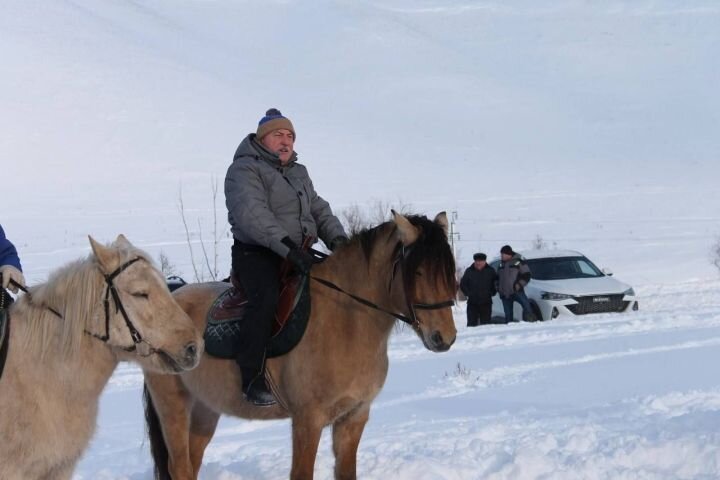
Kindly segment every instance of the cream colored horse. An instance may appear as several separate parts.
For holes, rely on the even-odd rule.
[[[212,437],[221,414],[257,419],[292,417],[293,453],[291,479],[312,479],[319,440],[324,427],[332,425],[336,479],[356,479],[356,455],[361,436],[370,412],[370,406],[385,382],[388,366],[388,340],[396,320],[388,311],[409,322],[427,349],[437,352],[447,351],[457,336],[451,308],[456,289],[454,260],[448,243],[446,215],[442,212],[432,221],[423,216],[405,217],[395,213],[393,221],[356,235],[324,262],[313,268],[311,275],[331,282],[351,293],[375,303],[387,312],[369,308],[349,296],[315,281],[311,285],[311,316],[304,336],[298,345],[286,355],[268,360],[268,371],[280,404],[273,407],[256,407],[243,400],[240,373],[235,363],[204,355],[197,369],[175,376],[146,373],[146,414],[158,479],[189,480],[197,478],[205,449]],[[175,292],[175,297],[200,328],[204,328],[209,307],[228,284],[211,283],[186,286]]]
[[[53,273],[47,283],[34,287],[10,308],[10,331],[8,355],[3,375],[0,379],[0,477],[4,480],[59,480],[70,479],[76,463],[89,442],[95,427],[99,396],[119,361],[135,361],[145,369],[158,372],[175,373],[193,368],[197,365],[203,344],[201,333],[172,297],[161,274],[152,264],[148,255],[135,248],[121,235],[112,245],[105,247],[90,239],[93,253],[87,259],[74,262]]]

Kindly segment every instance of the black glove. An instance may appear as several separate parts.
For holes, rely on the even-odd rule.
[[[296,247],[290,249],[286,257],[296,268],[300,272],[306,275],[309,273],[311,268],[314,263],[314,259],[312,255]]]
[[[292,250],[298,248],[297,244],[288,236],[284,236],[281,240],[282,243]]]
[[[329,247],[331,251],[334,251],[341,246],[347,243],[350,240],[346,237],[341,235],[334,238],[330,243]]]
[[[291,262],[300,273],[307,275],[315,262],[313,256],[299,248],[295,242],[288,236],[286,236],[280,241],[290,249],[286,256],[287,260]]]

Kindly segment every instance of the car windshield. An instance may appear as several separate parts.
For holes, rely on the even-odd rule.
[[[593,264],[585,257],[580,256],[578,257],[568,257],[548,258],[534,259],[526,260],[532,274],[532,278],[540,280],[554,280],[578,278],[584,278],[601,277],[605,275]]]

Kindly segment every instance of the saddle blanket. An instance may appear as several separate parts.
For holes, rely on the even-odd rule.
[[[235,287],[229,287],[215,300],[208,313],[207,326],[204,334],[205,346],[205,351],[212,356],[227,359],[237,359],[242,354],[241,345],[252,339],[242,338],[246,335],[244,325],[245,300],[238,296]],[[283,319],[277,319],[282,326],[271,338],[266,349],[267,359],[283,355],[292,350],[300,341],[306,329],[311,307],[308,277],[300,277],[300,282],[293,294],[294,298],[287,321],[283,323]],[[280,303],[283,303],[282,297]]]

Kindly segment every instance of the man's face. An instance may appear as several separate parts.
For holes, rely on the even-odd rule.
[[[261,139],[261,143],[270,151],[278,155],[282,165],[287,165],[288,162],[292,155],[295,137],[292,131],[285,129],[279,129],[271,132]]]
[[[512,257],[512,255],[503,253],[501,253],[501,258],[503,262],[505,262],[509,261]]]
[[[475,260],[474,262],[474,266],[477,270],[481,270],[485,267],[487,263],[486,260]]]

